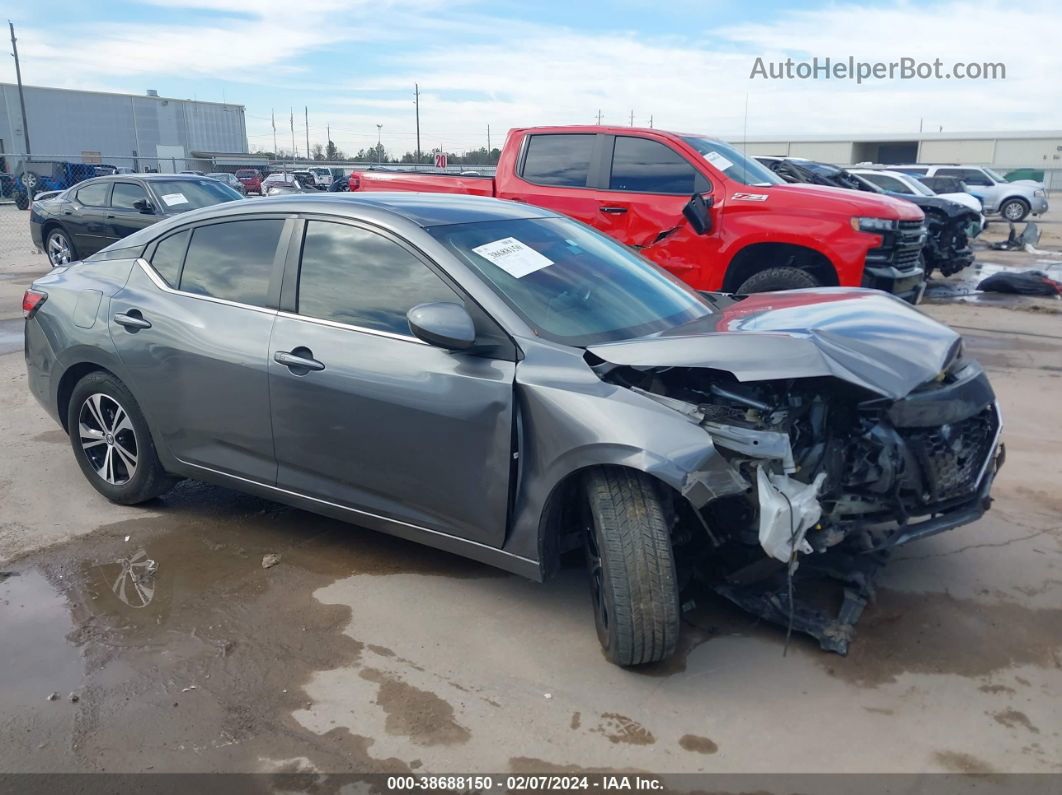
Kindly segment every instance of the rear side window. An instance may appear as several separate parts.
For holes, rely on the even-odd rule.
[[[884,190],[906,194],[913,194],[912,189],[898,179],[887,175],[863,173],[859,175],[865,179],[879,186]]]
[[[963,180],[967,185],[980,186],[991,186],[993,183],[984,173],[977,169],[959,168],[941,168],[936,170],[936,175],[957,177]]]
[[[156,272],[172,287],[178,284],[181,266],[187,248],[190,231],[186,230],[162,240],[157,246],[151,260],[151,264]]]
[[[552,134],[532,136],[529,140],[522,175],[524,179],[537,184],[567,187],[586,187],[589,173],[594,144],[596,136],[591,134]]]
[[[144,189],[141,185],[134,183],[122,182],[118,182],[114,184],[111,200],[111,206],[118,209],[126,209],[133,210],[138,209],[134,206],[137,201],[147,200],[147,196]]]
[[[298,292],[298,312],[303,315],[395,334],[411,335],[406,317],[407,311],[417,304],[440,301],[463,303],[454,291],[423,263],[399,245],[379,234],[348,225],[311,220],[307,224],[302,253]]]
[[[108,181],[86,185],[76,192],[77,202],[87,206],[102,207],[107,205],[108,195],[111,185]]]
[[[677,153],[659,142],[641,138],[618,136],[615,141],[609,189],[614,190],[648,193],[690,195],[698,190],[698,174],[687,160]]]
[[[266,303],[275,255],[284,223],[281,219],[261,219],[226,222],[197,228],[193,231],[180,280],[180,289],[187,292],[243,303],[262,306]]]

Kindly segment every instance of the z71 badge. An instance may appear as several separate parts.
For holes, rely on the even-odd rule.
[[[768,200],[768,195],[764,194],[741,192],[737,192],[731,195],[732,200],[753,201],[762,202]]]

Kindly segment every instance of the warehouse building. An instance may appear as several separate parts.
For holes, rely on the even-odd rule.
[[[244,106],[240,105],[159,97],[153,90],[141,95],[121,94],[31,86],[23,86],[32,160],[59,160],[88,163],[104,163],[137,171],[158,170],[166,172],[201,168],[202,162],[196,153],[224,153],[238,155],[248,151]],[[27,148],[21,113],[18,86],[0,82],[0,152],[9,171],[14,171],[23,160]]]
[[[900,164],[905,163],[947,163],[988,166],[1003,172],[1019,169],[1043,170],[1049,188],[1062,190],[1062,130],[1047,131],[891,134],[845,135],[773,136],[748,137],[744,142],[732,138],[733,143],[743,143],[748,154],[797,157],[843,165],[862,163]]]

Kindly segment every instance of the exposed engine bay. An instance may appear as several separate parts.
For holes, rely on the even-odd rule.
[[[676,564],[746,610],[816,637],[823,648],[845,654],[856,620],[873,593],[873,576],[895,546],[976,520],[990,506],[989,487],[1002,459],[1001,420],[992,390],[979,364],[963,358],[960,344],[945,368],[900,399],[830,376],[741,381],[730,372],[706,367],[605,365],[595,368],[606,381],[632,390],[686,415],[710,434],[713,444],[747,485],[744,492],[711,500],[692,516],[677,516],[674,534]],[[793,596],[803,581],[827,576],[844,584],[840,607],[830,611]]]

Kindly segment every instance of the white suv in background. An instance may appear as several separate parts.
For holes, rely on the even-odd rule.
[[[982,202],[976,197],[967,192],[951,193],[938,193],[920,182],[917,178],[908,174],[888,169],[856,168],[848,168],[849,172],[860,176],[868,181],[889,192],[911,195],[934,196],[956,202],[970,208],[980,214],[983,209]]]
[[[1041,215],[1049,209],[1044,183],[1027,180],[1007,182],[1003,176],[988,167],[948,165],[912,165],[890,166],[889,170],[916,176],[946,176],[960,178],[969,188],[969,192],[981,200],[985,215],[998,213],[1007,221],[1020,221],[1030,214]]]

